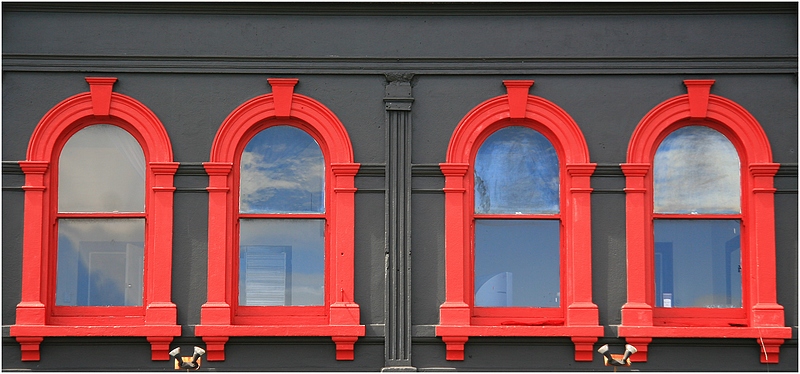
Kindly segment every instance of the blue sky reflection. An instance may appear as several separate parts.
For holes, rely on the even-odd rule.
[[[241,157],[240,212],[245,213],[324,213],[324,159],[319,145],[309,134],[297,128],[289,126],[274,126],[261,131],[249,141]]]
[[[511,126],[497,131],[487,138],[481,146],[475,158],[475,213],[516,214],[554,214],[559,212],[559,165],[557,153],[549,140],[540,133],[527,127]]]
[[[242,256],[240,251],[240,293],[239,297],[240,305],[324,305],[325,263],[325,219],[241,219],[240,224],[240,247],[244,249],[254,249],[283,248],[290,261],[286,261],[282,270],[242,267]],[[281,291],[287,295],[277,303],[254,294],[242,293],[248,284],[264,287],[274,287],[279,285],[285,288]],[[287,278],[284,283],[269,282],[265,277],[271,272],[273,276],[278,273]]]
[[[130,219],[58,219],[58,249],[56,291],[56,305],[77,306],[129,306],[142,305],[143,285],[145,220],[140,218]]]
[[[475,221],[475,255],[474,259],[475,295],[475,306],[496,307],[558,307],[560,303],[560,220],[512,220],[480,219]]]

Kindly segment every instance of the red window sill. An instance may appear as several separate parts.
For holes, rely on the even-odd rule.
[[[464,345],[469,337],[570,337],[575,345],[575,361],[593,361],[593,346],[599,337],[604,336],[604,327],[599,325],[581,326],[564,326],[562,321],[562,325],[474,325],[436,325],[436,335],[442,338],[446,345],[446,360],[464,360]]]
[[[151,344],[151,360],[169,360],[169,345],[175,336],[181,336],[181,326],[173,324],[153,325],[109,325],[107,320],[105,325],[11,325],[10,330],[10,335],[15,337],[21,346],[22,354],[21,361],[40,361],[39,346],[44,337],[105,337],[109,336],[138,337],[146,337]]]
[[[632,326],[618,325],[617,330],[617,336],[625,338],[627,342],[637,347],[638,352],[630,357],[632,362],[647,362],[647,347],[653,338],[749,338],[756,339],[760,347],[761,363],[778,363],[780,348],[784,341],[792,337],[792,331],[791,327],[771,326],[754,327],[738,326],[673,326]],[[654,321],[655,325],[660,321]]]

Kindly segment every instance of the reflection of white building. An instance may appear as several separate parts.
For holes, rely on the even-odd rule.
[[[240,305],[256,305],[260,306],[277,305],[292,305],[292,277],[291,256],[292,250],[291,246],[242,246],[239,251],[240,255],[240,278],[239,293]]]
[[[475,304],[481,306],[513,306],[513,273],[509,272],[503,272],[493,276],[484,282],[477,290],[475,296]]]

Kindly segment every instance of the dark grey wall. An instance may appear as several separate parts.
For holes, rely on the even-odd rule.
[[[648,111],[666,99],[686,93],[683,79],[715,78],[712,92],[743,105],[763,125],[781,168],[776,180],[778,302],[786,308],[786,325],[794,328],[793,338],[783,345],[779,365],[760,365],[754,339],[654,339],[647,363],[635,364],[634,369],[668,371],[797,371],[797,128],[797,4],[590,4],[418,5],[278,4],[4,4],[2,17],[3,303],[3,369],[76,370],[172,370],[169,363],[149,361],[149,344],[142,338],[45,338],[40,362],[19,362],[19,346],[8,334],[20,296],[23,195],[23,177],[16,162],[25,159],[26,146],[37,123],[50,108],[71,95],[87,91],[86,76],[117,76],[114,91],[136,98],[156,113],[170,135],[176,161],[182,163],[175,180],[173,295],[184,334],[173,345],[203,344],[192,335],[205,299],[207,260],[207,177],[199,164],[208,160],[211,144],[220,124],[232,110],[253,97],[269,92],[268,77],[299,77],[295,92],[320,100],[340,118],[353,142],[355,161],[363,165],[356,179],[355,298],[368,334],[357,342],[354,361],[335,361],[333,343],[327,338],[231,338],[226,349],[227,361],[207,363],[203,369],[278,371],[284,370],[375,371],[384,367],[385,281],[384,169],[386,140],[384,94],[387,72],[413,72],[412,86],[411,277],[412,365],[420,369],[446,367],[461,370],[607,370],[598,356],[592,363],[575,363],[569,338],[470,338],[464,361],[445,361],[443,342],[432,333],[444,295],[444,210],[443,179],[435,166],[444,161],[450,135],[464,115],[481,102],[506,93],[502,79],[535,79],[531,94],[550,100],[569,113],[584,133],[592,161],[600,165],[592,178],[593,294],[607,335],[599,342],[622,346],[612,327],[620,323],[620,308],[625,302],[625,212],[624,179],[618,165],[625,161],[627,144],[636,125]]]

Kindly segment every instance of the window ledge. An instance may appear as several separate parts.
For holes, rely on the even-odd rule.
[[[446,360],[464,360],[464,345],[470,336],[521,337],[570,337],[575,345],[575,361],[592,361],[593,345],[598,339],[604,335],[604,327],[599,325],[574,326],[556,326],[542,325],[536,326],[520,325],[481,326],[469,325],[437,325],[435,335],[441,337],[446,344]]]
[[[354,344],[360,336],[365,336],[365,325],[268,325],[195,325],[195,336],[202,337],[206,345],[207,361],[225,361],[224,345],[231,336],[330,336],[336,345],[336,360],[354,360]]]
[[[701,326],[632,326],[618,325],[617,330],[617,335],[626,339],[628,343],[633,344],[638,350],[636,355],[631,356],[631,362],[647,362],[647,347],[653,338],[751,338],[756,339],[761,351],[761,363],[778,363],[780,348],[784,340],[792,338],[792,328],[779,326],[749,327],[723,327]]]
[[[157,325],[114,326],[46,325],[11,325],[9,334],[15,337],[21,346],[22,354],[22,361],[40,361],[39,345],[44,337],[66,337],[70,336],[93,337],[121,336],[130,337],[146,337],[151,344],[151,360],[169,360],[169,345],[175,336],[181,336],[181,326],[173,324]]]

